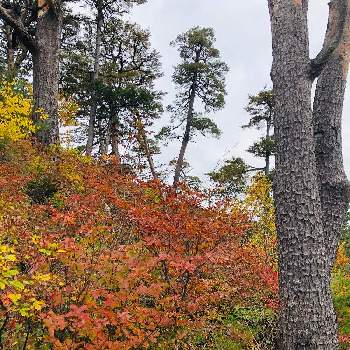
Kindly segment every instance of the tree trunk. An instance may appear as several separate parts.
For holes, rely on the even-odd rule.
[[[116,123],[112,121],[111,124],[111,138],[110,136],[111,143],[112,155],[114,155],[116,159],[117,164],[120,168],[121,164],[121,157],[119,149],[118,131],[117,128]]]
[[[173,184],[174,188],[179,183],[182,169],[183,169],[183,166],[185,154],[190,138],[191,126],[193,118],[193,110],[195,97],[195,93],[196,93],[194,88],[192,88],[187,118],[185,132],[183,137],[179,155],[177,160]]]
[[[335,259],[342,226],[344,223],[349,201],[349,184],[344,169],[342,153],[342,115],[349,65],[350,23],[348,9],[343,7],[340,2],[333,1],[330,5],[330,17],[325,42],[326,47],[333,30],[337,27],[337,20],[345,21],[342,43],[333,53],[318,78],[313,109],[313,119],[319,184],[321,197],[325,243],[327,251],[329,270],[333,266]]]
[[[12,27],[18,38],[26,48],[17,63],[19,63],[25,58],[27,49],[32,55],[33,63],[33,90],[34,102],[33,121],[40,127],[36,134],[37,138],[41,143],[46,145],[59,142],[58,103],[59,69],[59,55],[62,15],[61,0],[39,0],[32,4],[37,12],[37,18],[35,32],[35,37],[33,37],[32,32],[28,25],[26,26],[21,17],[17,17],[0,2],[0,16],[5,23]]]
[[[144,126],[140,117],[137,117],[135,121],[135,125],[137,130],[137,139],[139,144],[141,148],[145,153],[150,170],[151,173],[154,180],[157,180],[158,178],[153,159],[149,145],[146,133],[144,127]]]
[[[190,140],[190,136],[192,124],[194,107],[194,103],[196,94],[196,78],[197,80],[196,76],[192,85],[189,101],[188,113],[187,115],[186,126],[181,146],[179,155],[177,160],[174,177],[173,186],[176,187],[180,180],[181,172],[182,171],[185,157],[185,153],[189,142]]]
[[[268,150],[265,157],[265,175],[267,178],[270,174],[270,160],[271,154],[270,150]],[[267,120],[266,135],[266,140],[268,140],[270,139],[271,121],[272,120]]]
[[[99,124],[99,133],[100,137],[99,148],[99,152],[100,156],[106,156],[108,153],[108,148],[110,144],[111,123],[110,119],[107,126],[104,131],[104,129],[101,122]]]
[[[95,132],[95,125],[97,109],[97,94],[96,90],[97,88],[96,84],[99,77],[100,64],[101,54],[102,28],[103,22],[103,16],[102,7],[99,1],[97,7],[96,30],[95,55],[94,60],[95,60],[94,65],[94,70],[92,80],[92,85],[93,89],[91,103],[89,118],[88,135],[87,143],[86,148],[86,155],[91,155],[92,153],[94,136]]]
[[[197,86],[198,72],[196,71],[193,76],[192,83],[190,90],[188,103],[189,102],[184,135],[183,137],[179,155],[177,161],[175,169],[175,173],[173,182],[173,186],[176,187],[180,180],[181,171],[183,170],[183,166],[184,162],[186,149],[190,140],[192,125],[194,109],[194,105],[195,99],[197,92]],[[196,56],[193,63],[199,63],[200,59],[202,48],[199,48],[196,52]]]
[[[40,126],[40,130],[38,131],[36,136],[40,142],[47,145],[59,142],[58,102],[59,76],[59,55],[61,28],[61,20],[60,15],[56,15],[53,10],[49,9],[39,15],[37,22],[35,38],[36,48],[32,53],[33,61],[33,92],[35,105],[34,118],[35,122]],[[46,114],[47,119],[41,120],[42,113]]]
[[[340,126],[347,68],[337,58],[338,49],[322,50],[329,53],[325,61],[318,56],[316,70],[309,58],[309,45],[307,19],[307,0],[269,0],[272,32],[273,58],[272,76],[275,102],[276,172],[274,186],[276,209],[277,230],[279,239],[279,279],[281,308],[279,321],[280,335],[278,343],[280,349],[289,350],[303,349],[308,350],[333,350],[338,349],[337,328],[330,287],[330,276],[340,235],[340,231],[348,201],[347,194],[347,185],[342,164]],[[311,90],[316,71],[320,74],[314,105],[316,112],[312,112]],[[339,10],[337,20],[345,14],[348,19],[348,7],[342,12],[341,7],[346,0],[335,0],[330,4]],[[341,39],[336,41],[347,52],[349,45],[348,37]],[[330,22],[329,28],[335,24]]]
[[[13,35],[13,31],[10,25],[5,25],[5,31],[7,43],[7,58],[6,56],[7,62],[7,68],[8,72],[12,75],[14,70],[15,63],[14,56],[14,50]]]

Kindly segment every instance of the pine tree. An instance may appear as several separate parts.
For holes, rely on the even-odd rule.
[[[95,81],[91,78],[94,74],[94,47],[89,39],[95,35],[95,29],[94,22],[88,19],[84,21],[83,33],[73,49],[69,48],[65,53],[63,68],[63,87],[66,93],[74,96],[80,104],[80,117],[83,122],[89,121],[89,131],[91,126],[91,96],[96,95],[96,114],[94,118],[94,136],[93,147],[98,146],[100,155],[105,155],[111,149],[113,154],[121,161],[121,150],[125,153],[132,153],[126,158],[130,160],[138,158],[131,155],[137,153],[146,161],[153,177],[157,175],[152,157],[154,153],[158,151],[150,137],[149,130],[154,120],[159,117],[162,110],[162,93],[154,89],[154,81],[161,76],[160,54],[151,47],[150,40],[150,32],[133,23],[114,18],[103,23],[101,42],[101,50],[99,62],[99,78]]]
[[[103,26],[105,22],[110,22],[114,20],[122,14],[128,12],[132,5],[145,3],[148,0],[119,0],[114,2],[103,0],[88,0],[87,3],[95,14],[94,21],[94,25],[95,43],[93,56],[94,62],[94,66],[91,81],[93,89],[90,101],[89,124],[88,131],[88,135],[86,147],[86,154],[91,155],[93,147],[93,143],[95,130],[96,115],[97,111],[98,97],[97,91],[98,87],[98,81],[100,72],[102,47],[103,33]]]
[[[270,168],[271,158],[274,154],[275,150],[275,145],[273,133],[274,117],[274,108],[273,95],[271,90],[261,90],[257,95],[249,95],[249,102],[246,108],[246,110],[251,117],[249,123],[242,128],[250,128],[254,127],[258,129],[265,128],[265,135],[258,141],[248,148],[248,152],[259,158],[264,158],[265,162],[264,172],[266,176],[270,176]]]
[[[214,47],[215,41],[214,29],[195,27],[185,33],[180,35],[170,44],[178,49],[181,59],[181,63],[176,66],[173,76],[173,80],[178,91],[174,105],[169,107],[169,111],[173,114],[173,121],[178,120],[180,125],[184,125],[184,130],[180,152],[176,164],[174,179],[174,187],[179,182],[182,169],[185,159],[185,154],[189,143],[198,132],[204,135],[209,134],[216,136],[220,136],[220,130],[212,119],[202,113],[216,112],[224,107],[226,91],[225,88],[225,76],[228,71],[228,66],[220,60],[220,51]],[[203,112],[195,110],[198,104],[202,106]],[[163,130],[164,135],[171,129]]]

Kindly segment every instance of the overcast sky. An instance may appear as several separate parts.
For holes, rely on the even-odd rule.
[[[164,76],[158,83],[159,88],[169,93],[165,99],[165,104],[170,103],[174,96],[174,89],[171,79],[174,65],[179,61],[176,49],[169,47],[169,42],[179,34],[196,25],[214,27],[217,40],[216,46],[221,50],[223,60],[230,66],[230,72],[227,78],[227,89],[226,108],[212,116],[223,132],[221,139],[199,137],[196,142],[189,145],[187,157],[193,169],[193,174],[201,177],[216,166],[219,161],[226,159],[233,155],[242,157],[253,165],[260,165],[258,160],[252,158],[246,151],[248,147],[259,135],[259,131],[243,130],[239,127],[247,122],[248,116],[244,110],[248,94],[254,94],[266,86],[271,87],[271,83],[269,74],[271,65],[271,41],[267,1],[263,0],[148,0],[147,4],[134,8],[130,19],[151,30],[153,46],[161,53]],[[310,31],[312,56],[320,48],[327,23],[328,7],[328,0],[310,0]],[[349,116],[350,104],[347,92],[347,98],[344,119],[344,153],[346,169],[350,174],[350,155],[346,152],[350,145],[350,120]],[[180,145],[175,143],[164,152],[161,159],[164,163],[169,161],[177,155]]]

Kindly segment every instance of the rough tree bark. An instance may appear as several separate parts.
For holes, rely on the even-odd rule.
[[[59,71],[59,53],[62,15],[61,10],[61,0],[38,0],[36,9],[37,13],[37,18],[34,36],[28,28],[29,24],[26,25],[21,17],[16,17],[13,12],[8,9],[0,1],[0,16],[5,23],[13,28],[22,43],[32,55],[33,61],[33,80],[34,108],[33,118],[41,127],[36,136],[41,143],[46,144],[59,143],[58,114],[58,93]],[[40,120],[38,111],[44,112],[48,117],[44,120]]]
[[[309,57],[309,43],[307,18],[308,0],[268,0],[271,20],[273,53],[272,77],[275,103],[276,171],[274,186],[279,242],[279,253],[280,297],[281,305],[279,326],[281,331],[278,346],[281,350],[311,349],[333,350],[338,349],[336,317],[334,312],[330,287],[330,277],[349,200],[349,185],[345,175],[342,158],[341,127],[344,94],[349,63],[350,29],[349,10],[350,0],[331,0],[329,22],[324,45],[319,55],[312,61]],[[315,99],[311,100],[312,83],[318,77]]]
[[[36,49],[32,52],[33,62],[33,92],[35,104],[34,105],[35,110],[34,119],[40,124],[44,126],[38,131],[37,136],[41,143],[48,145],[49,144],[59,143],[58,101],[59,89],[59,54],[61,30],[61,15],[51,8],[47,8],[42,10],[39,14],[37,21],[35,39]],[[47,118],[44,122],[40,121],[40,112],[41,108],[47,114]]]

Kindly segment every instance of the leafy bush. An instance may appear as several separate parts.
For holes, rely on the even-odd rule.
[[[159,182],[143,182],[131,176],[121,176],[111,161],[101,166],[75,152],[54,148],[39,150],[26,141],[19,141],[8,146],[15,150],[16,157],[0,164],[0,246],[6,247],[6,269],[13,272],[0,287],[0,320],[4,325],[1,340],[4,349],[22,349],[26,338],[28,349],[173,349],[236,349],[250,349],[257,345],[264,329],[264,321],[250,322],[240,314],[234,323],[229,322],[236,305],[257,305],[258,310],[265,310],[276,294],[276,275],[270,267],[264,263],[264,254],[249,243],[241,243],[252,222],[246,213],[222,204],[203,206],[205,195],[183,187],[179,193]]]
[[[0,81],[0,139],[6,139],[14,141],[28,137],[32,133],[36,131],[36,128],[31,118],[31,116],[33,109],[33,105],[31,95],[31,89],[29,85],[19,80],[10,82],[4,81]]]
[[[45,176],[29,181],[25,187],[25,192],[30,198],[33,203],[38,204],[45,204],[57,193],[58,189],[56,183],[49,177]]]

